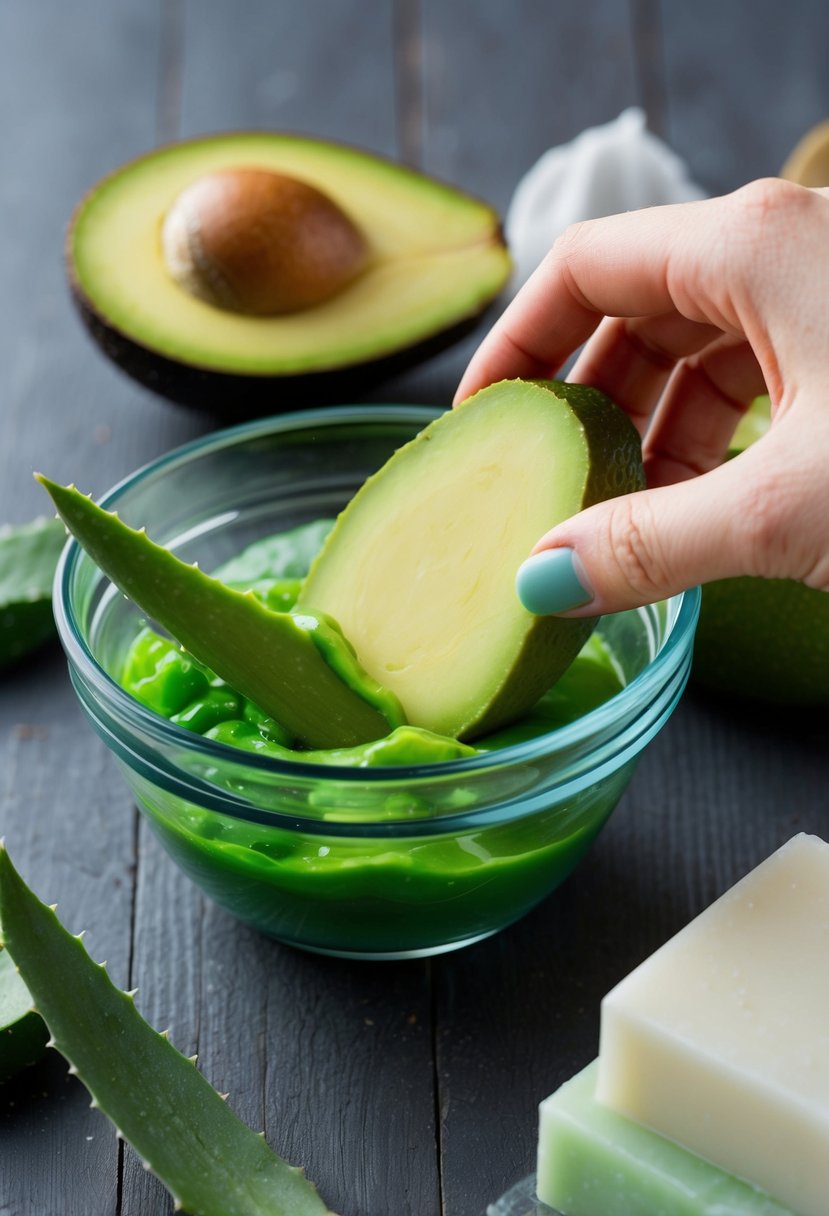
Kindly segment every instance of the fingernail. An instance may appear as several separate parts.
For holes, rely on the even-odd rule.
[[[520,566],[516,576],[516,588],[519,600],[528,611],[536,615],[548,615],[565,612],[590,602],[592,594],[585,586],[586,580],[577,573],[577,558],[573,549],[563,547],[542,551],[530,557]]]

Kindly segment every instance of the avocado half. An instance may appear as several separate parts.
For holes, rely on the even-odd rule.
[[[701,685],[753,701],[787,705],[829,706],[829,594],[792,580],[740,577],[712,582],[703,586],[700,616],[694,642],[693,678]],[[728,457],[734,457],[763,436],[770,426],[771,407],[769,396],[758,397],[742,419],[733,438]]]
[[[254,132],[217,135],[163,147],[116,170],[92,188],[76,209],[67,237],[67,269],[73,296],[88,330],[108,356],[143,385],[179,403],[230,413],[245,407],[273,410],[344,396],[441,350],[471,330],[508,279],[511,264],[496,213],[485,204],[457,190],[389,160],[350,147],[283,133]],[[334,202],[363,235],[367,248],[366,267],[353,282],[325,303],[274,317],[245,315],[212,305],[185,290],[168,271],[161,245],[165,217],[182,192],[204,175],[251,168],[282,174],[314,187]]]

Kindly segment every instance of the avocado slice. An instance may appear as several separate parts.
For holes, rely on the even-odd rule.
[[[520,716],[555,682],[583,646],[596,621],[532,616],[519,602],[514,589],[515,571],[545,530],[597,501],[644,487],[639,436],[628,417],[597,389],[559,382],[504,381],[488,387],[431,424],[367,481],[340,517],[313,566],[298,600],[301,607],[333,614],[353,645],[364,668],[399,698],[409,723],[462,739],[472,739]]]
[[[333,622],[315,615],[271,612],[253,593],[236,591],[183,561],[96,504],[73,487],[65,487],[37,475],[67,527],[111,581],[141,609],[171,633],[190,654],[273,717],[298,741],[315,748],[352,746],[379,738],[404,721],[396,700],[366,676],[355,660],[353,652]]]
[[[94,187],[77,208],[67,237],[67,268],[73,295],[88,328],[107,354],[148,387],[178,401],[225,412],[240,405],[272,409],[346,393],[444,347],[470,329],[507,280],[511,265],[495,212],[480,201],[399,164],[349,147],[280,133],[252,132],[219,135],[163,147],[117,170]],[[206,176],[238,173],[262,180],[252,169],[283,176],[324,194],[366,244],[354,278],[324,302],[279,315],[248,315],[217,306],[185,289],[186,273],[176,278],[166,261],[164,245],[181,243],[181,224],[170,237],[168,220],[187,191]]]

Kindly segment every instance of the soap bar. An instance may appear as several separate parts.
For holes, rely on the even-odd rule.
[[[599,1105],[594,1098],[598,1065],[596,1061],[540,1104],[537,1197],[565,1216],[794,1216],[793,1212],[765,1194],[667,1140]]]
[[[829,1211],[829,845],[815,837],[799,835],[752,872],[626,978],[603,1001],[597,1101],[762,1188],[803,1216],[826,1216]]]

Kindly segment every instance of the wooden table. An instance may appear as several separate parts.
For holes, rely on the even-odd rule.
[[[161,852],[134,809],[108,753],[80,715],[57,645],[0,681],[0,830],[24,875],[108,965],[116,983],[139,988],[139,1007],[186,1052],[198,1051],[203,1072],[280,1153],[305,1165],[332,1207],[345,1216],[473,1216],[533,1167],[537,1102],[596,1053],[599,998],[617,979],[797,829],[829,832],[825,716],[749,709],[692,690],[642,761],[628,793],[577,876],[521,923],[476,947],[430,961],[371,965],[306,956],[250,932],[203,898]],[[212,427],[211,419],[161,402],[122,377],[92,349],[70,308],[61,265],[62,232],[74,203],[100,174],[159,141],[222,128],[274,127],[338,138],[402,158],[505,207],[518,178],[543,150],[637,102],[712,193],[777,170],[801,131],[829,113],[829,8],[818,0],[789,5],[784,26],[775,2],[559,0],[236,0],[5,0],[0,7],[0,370],[0,521],[21,522],[46,509],[30,475],[35,467],[99,494],[128,471]],[[161,1216],[172,1205],[53,1054],[0,1095],[0,1212],[9,1216]],[[377,399],[447,403],[472,343],[375,393]]]

